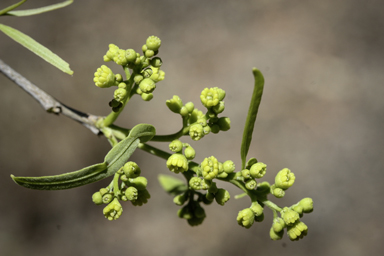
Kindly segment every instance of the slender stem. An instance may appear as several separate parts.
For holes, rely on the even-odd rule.
[[[25,0],[23,0],[15,4],[5,8],[1,10],[0,11],[0,15],[3,15],[10,11],[11,11],[16,8],[23,4],[23,3],[27,1]]]
[[[266,199],[265,200],[261,199],[260,201],[267,206],[273,210],[280,212],[282,211],[282,208],[281,208],[274,203]]]
[[[169,153],[154,147],[144,143],[139,143],[138,148],[139,148],[153,155],[157,156],[166,160],[172,155]]]

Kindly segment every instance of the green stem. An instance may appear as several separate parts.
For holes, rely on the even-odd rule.
[[[138,148],[139,148],[153,155],[157,156],[166,160],[172,155],[169,153],[154,147],[144,143],[139,143]]]
[[[282,210],[282,208],[281,208],[274,203],[266,199],[265,200],[261,199],[261,201],[259,198],[259,202],[260,201],[271,209],[276,211],[281,212]]]
[[[121,193],[119,186],[119,181],[120,175],[117,171],[114,176],[113,183],[113,188],[114,194],[115,196],[119,196]]]
[[[1,10],[0,11],[0,15],[3,15],[10,11],[11,11],[16,8],[23,4],[23,3],[27,1],[25,0],[23,0],[13,5],[7,7]]]

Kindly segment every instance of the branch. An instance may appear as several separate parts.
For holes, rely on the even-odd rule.
[[[78,122],[83,125],[87,128],[91,130],[95,134],[99,134],[102,132],[96,126],[96,122],[102,117],[94,115],[85,113],[74,109],[58,101],[25,78],[14,70],[0,59],[0,72],[2,73],[12,81],[33,97],[47,112],[57,114],[61,114],[70,118]]]

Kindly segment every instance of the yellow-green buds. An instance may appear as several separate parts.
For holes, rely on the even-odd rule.
[[[136,190],[145,190],[147,186],[148,182],[146,178],[142,176],[139,176],[139,177],[131,179],[129,179],[129,181],[130,185],[131,185],[136,188],[138,189]]]
[[[153,72],[151,76],[150,77],[153,81],[157,83],[158,82],[164,80],[165,76],[165,72],[159,68],[153,67],[151,67],[151,69]]]
[[[266,164],[259,162],[254,164],[253,164],[250,169],[250,173],[253,178],[261,178],[265,175],[266,171]]]
[[[213,107],[212,106],[212,110],[215,114],[219,114],[223,112],[225,108],[225,103],[222,101],[220,101],[219,104]]]
[[[282,211],[280,212],[281,216],[286,224],[288,226],[292,225],[300,218],[299,214],[295,211],[287,207],[284,207]]]
[[[286,225],[283,219],[279,217],[275,218],[274,218],[272,226],[273,230],[277,233],[280,233],[286,226]]]
[[[285,190],[292,186],[295,180],[295,175],[287,168],[285,168],[278,172],[278,173],[275,178],[275,186]]]
[[[237,221],[239,225],[244,227],[248,229],[253,225],[255,216],[253,211],[249,208],[246,208],[239,212],[237,217]]]
[[[193,102],[189,102],[185,104],[185,108],[187,109],[189,113],[192,113],[194,109],[194,103]]]
[[[191,114],[189,119],[189,123],[192,124],[198,121],[199,119],[204,120],[205,120],[204,124],[205,126],[207,125],[205,116],[202,111],[201,111],[196,108],[194,108]],[[202,125],[200,122],[199,123]]]
[[[193,160],[195,158],[196,154],[195,150],[190,146],[187,146],[184,151],[184,154],[188,160]]]
[[[207,190],[209,187],[209,185],[202,179],[198,177],[192,177],[189,182],[189,185],[192,189],[197,190]]]
[[[218,204],[223,206],[230,198],[230,195],[228,191],[224,189],[218,189],[216,193],[215,194],[215,199]]]
[[[224,172],[229,173],[227,174],[232,173],[233,173],[235,169],[235,165],[233,161],[229,160],[225,161],[223,164],[223,168]]]
[[[114,95],[114,99],[118,102],[123,102],[123,101],[127,95],[127,90],[122,88],[119,88],[115,90]],[[124,84],[123,82],[122,84]]]
[[[112,86],[117,85],[115,76],[111,69],[106,66],[107,65],[102,65],[101,67],[97,69],[98,70],[94,73],[94,77],[93,81],[95,82],[95,85],[101,88],[107,88]]]
[[[173,152],[177,152],[175,153],[181,152],[181,151],[183,147],[183,143],[180,140],[176,139],[178,140],[173,140],[169,145],[169,149]]]
[[[178,114],[180,113],[180,109],[183,107],[183,103],[179,96],[175,95],[174,95],[172,99],[166,101],[166,104],[169,109],[173,112]]]
[[[156,51],[160,48],[161,44],[161,41],[158,37],[154,36],[150,36],[146,41],[146,45],[149,50]]]
[[[133,62],[135,61],[137,57],[136,53],[133,49],[129,49],[125,51],[125,56],[127,61],[129,62]]]
[[[128,178],[134,178],[139,177],[141,173],[141,169],[140,168],[135,162],[129,161],[123,167],[123,171],[127,177]]]
[[[153,92],[153,91],[156,87],[156,85],[154,81],[152,79],[148,78],[144,78],[140,83],[139,86],[140,90],[144,93],[148,93]]]
[[[185,194],[181,194],[176,196],[175,196],[173,200],[173,201],[175,204],[180,206],[184,204],[187,199]]]
[[[300,207],[301,205],[303,209],[304,214],[305,213],[309,213],[313,211],[313,200],[310,198],[305,198],[303,199],[299,202]]]
[[[183,172],[188,170],[188,162],[187,158],[183,155],[179,153],[177,153],[170,156],[167,161],[167,166],[169,170],[175,173]]]
[[[136,200],[137,200],[138,196],[138,189],[132,186],[130,187],[128,187],[125,192],[125,195],[129,201]]]
[[[109,44],[109,49],[106,54],[105,56],[104,54],[104,61],[107,62],[113,60],[115,56],[119,50],[119,48],[115,45],[113,44]]]
[[[193,216],[193,214],[191,210],[189,205],[187,205],[178,210],[178,213],[177,213],[180,218],[182,218],[187,219],[187,220],[192,218]]]
[[[144,79],[143,75],[139,74],[138,74],[134,76],[134,81],[137,85],[138,84]]]
[[[119,49],[116,53],[113,59],[116,64],[124,66],[125,65],[129,62],[128,61],[126,57],[126,51],[121,49]]]
[[[275,196],[277,198],[283,198],[285,194],[285,192],[282,188],[276,187],[275,183],[274,185],[271,186],[270,189],[271,194]]]
[[[191,125],[189,129],[189,134],[192,140],[198,141],[199,140],[205,135],[203,126],[200,124],[196,123],[192,125]]]
[[[284,235],[284,231],[277,232],[272,228],[274,227],[271,227],[270,232],[270,238],[275,241],[282,239],[283,235]]]
[[[295,241],[300,240],[298,239],[305,237],[303,236],[307,235],[308,229],[307,225],[300,221],[297,221],[294,225],[290,226],[287,227],[287,233],[290,239],[290,240]]]
[[[143,93],[142,92],[141,97],[144,101],[149,101],[153,98],[153,94],[151,93]]]
[[[103,195],[102,200],[104,204],[110,203],[111,202],[113,198],[112,194],[108,193],[107,193]]]
[[[150,198],[150,196],[149,192],[145,189],[143,190],[139,190],[138,193],[137,199],[131,201],[131,203],[135,206],[140,206],[147,203],[149,198]]]
[[[201,93],[200,98],[202,103],[205,107],[210,108],[219,104],[219,95],[218,91],[214,88],[205,88]]]
[[[109,220],[114,220],[118,219],[121,215],[123,210],[117,198],[116,198],[102,210],[105,217]]]
[[[262,206],[258,203],[257,202],[253,202],[250,208],[253,212],[254,212],[255,216],[259,216],[263,215],[263,210],[264,210]]]
[[[250,171],[247,169],[243,169],[241,172],[241,176],[245,179],[250,179],[251,178]]]
[[[92,201],[97,205],[103,204],[102,194],[98,191],[99,192],[95,192],[92,196]]]
[[[152,58],[150,61],[150,63],[153,67],[157,68],[160,68],[162,64],[162,59],[158,57],[154,57],[156,58]]]
[[[230,129],[230,125],[231,123],[230,118],[226,117],[222,117],[218,119],[217,125],[218,125],[220,130],[223,131],[228,131]]]
[[[206,158],[204,160],[201,164],[202,174],[204,179],[207,180],[211,180],[215,178],[218,175],[219,171],[219,163],[217,159],[215,157],[211,156],[212,157]]]
[[[249,190],[253,190],[257,187],[257,183],[256,180],[252,179],[248,180],[245,182],[246,189],[247,188]]]

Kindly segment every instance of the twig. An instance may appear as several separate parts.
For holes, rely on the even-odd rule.
[[[41,105],[47,112],[57,114],[61,114],[70,118],[80,123],[90,130],[95,134],[100,134],[101,132],[95,125],[97,120],[102,117],[85,113],[74,109],[58,101],[25,78],[14,70],[0,59],[0,72],[4,74],[8,78],[19,86],[41,104]]]

